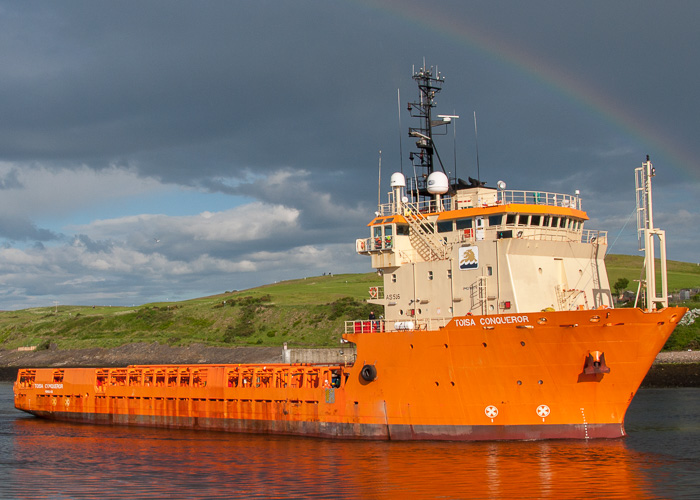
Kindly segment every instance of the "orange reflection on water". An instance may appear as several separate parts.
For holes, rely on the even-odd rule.
[[[655,498],[644,464],[646,457],[627,448],[623,440],[605,441],[490,442],[480,443],[338,441],[276,436],[259,436],[173,430],[75,425],[22,417],[13,423],[15,436],[12,451],[18,466],[14,472],[13,491],[5,492],[16,498],[66,497],[73,498],[112,498],[128,496],[142,498],[248,498],[256,496],[267,498],[580,498]]]

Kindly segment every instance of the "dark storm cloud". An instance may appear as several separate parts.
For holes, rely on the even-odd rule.
[[[477,176],[473,112],[478,114],[480,175],[492,187],[502,178],[510,188],[570,193],[579,188],[593,228],[620,231],[634,206],[632,171],[650,153],[658,170],[656,209],[672,235],[697,214],[700,146],[700,104],[694,86],[700,75],[700,32],[696,27],[700,6],[697,2],[599,1],[580,3],[545,1],[516,2],[446,1],[426,5],[418,1],[355,3],[301,0],[248,2],[0,2],[0,194],[15,194],[0,220],[0,239],[48,243],[2,254],[12,272],[2,278],[13,296],[66,296],[142,302],[172,294],[189,295],[255,285],[318,270],[333,262],[353,263],[352,240],[364,234],[366,220],[376,209],[379,154],[382,150],[383,193],[392,170],[413,174],[407,158],[415,140],[408,139],[406,103],[417,98],[410,66],[437,65],[447,78],[436,113],[458,114],[456,142],[450,132],[437,143],[446,170],[464,178]],[[77,181],[58,174],[68,169],[82,176],[91,168],[98,182],[110,183],[106,168],[127,171],[197,191],[230,194],[234,211],[218,205],[210,219],[194,216],[142,216],[126,210],[96,222],[89,206],[81,210],[76,237],[60,247],[57,232],[40,227],[52,217],[43,184],[27,199],[45,202],[22,206],[20,202],[36,165],[38,175],[56,171],[56,193],[80,197],[68,188]],[[688,235],[676,249],[688,256],[696,246]],[[401,88],[401,131],[397,122],[397,88]],[[129,179],[114,189],[129,190]],[[15,275],[29,261],[33,267]]]
[[[385,165],[398,166],[395,94],[401,86],[403,102],[415,97],[409,69],[427,55],[429,64],[438,64],[448,76],[446,91],[438,100],[442,112],[461,112],[458,171],[473,175],[475,167],[470,120],[472,110],[479,110],[482,158],[494,177],[514,174],[514,182],[525,178],[516,163],[533,162],[545,173],[558,171],[562,162],[592,166],[590,151],[567,158],[566,149],[584,143],[600,145],[610,130],[597,130],[586,114],[586,96],[578,96],[578,104],[551,82],[543,86],[525,72],[546,73],[541,67],[528,67],[514,80],[508,57],[533,65],[539,61],[554,72],[590,87],[601,87],[611,100],[648,116],[649,122],[670,122],[663,110],[672,105],[684,121],[691,121],[700,109],[695,101],[679,103],[675,95],[690,95],[688,72],[697,72],[698,64],[687,49],[700,41],[691,24],[693,6],[683,4],[687,15],[649,3],[562,5],[552,2],[508,3],[504,6],[478,3],[444,3],[425,13],[425,28],[401,19],[402,5],[386,4],[390,11],[304,0],[299,2],[120,3],[88,2],[10,4],[3,26],[3,78],[0,83],[0,152],[5,159],[45,160],[86,163],[96,169],[118,161],[170,182],[197,186],[216,176],[238,177],[246,167],[262,172],[289,166],[317,172],[347,171],[368,174],[375,169],[379,149],[384,149]],[[487,41],[467,43],[474,25],[489,33]],[[440,28],[445,16],[454,19],[454,25]],[[679,47],[669,58],[670,45]],[[529,54],[537,54],[537,61],[528,61]],[[682,134],[688,129],[674,124]]]
[[[357,57],[371,48],[356,32],[367,23],[347,24],[343,7],[314,3],[261,3],[241,5],[237,3],[136,3],[70,2],[66,4],[12,5],[4,24],[4,61],[10,64],[0,85],[0,104],[5,118],[0,126],[0,146],[5,159],[47,159],[86,162],[95,167],[120,159],[133,162],[146,174],[182,183],[211,175],[236,175],[235,166],[277,167],[291,161],[303,161],[310,168],[336,164],[346,147],[339,147],[350,133],[369,135],[340,119],[340,113],[362,107],[361,91],[353,85],[380,77],[375,64],[368,65]]]

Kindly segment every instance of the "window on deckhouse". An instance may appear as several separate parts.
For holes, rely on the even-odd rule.
[[[437,224],[437,229],[438,233],[451,232],[453,227],[453,222],[451,221],[439,221]]]
[[[500,215],[493,215],[488,217],[490,227],[494,227],[498,226],[502,224],[503,214],[498,214]]]
[[[466,229],[471,229],[473,224],[473,219],[471,218],[466,218],[462,219],[457,219],[455,222],[455,226],[457,230]]]

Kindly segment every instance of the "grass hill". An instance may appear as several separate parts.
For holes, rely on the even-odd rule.
[[[13,349],[22,346],[37,345],[40,350],[52,344],[61,349],[71,349],[93,347],[112,347],[135,342],[158,343],[170,345],[184,345],[199,343],[215,346],[248,345],[281,345],[286,341],[290,347],[337,346],[346,319],[367,318],[371,307],[363,301],[368,297],[368,287],[381,284],[375,273],[362,274],[323,276],[282,282],[244,291],[228,292],[218,295],[179,302],[152,303],[137,307],[113,307],[63,306],[0,312],[0,348]]]
[[[136,342],[157,343],[168,345],[187,345],[195,343],[217,346],[280,346],[286,341],[290,347],[324,347],[337,345],[345,320],[366,318],[373,307],[365,303],[369,287],[382,284],[375,273],[323,276],[288,281],[243,291],[232,292],[180,302],[151,303],[136,307],[62,306],[0,312],[0,349],[15,349],[19,347],[36,345],[41,350],[53,345],[60,349],[99,347],[109,348]],[[611,284],[621,277],[627,278],[634,289],[643,263],[641,257],[610,255],[606,259]],[[669,261],[669,289],[677,290],[681,288],[700,288],[700,265]],[[678,328],[666,347],[675,349],[700,348],[700,324]],[[700,303],[689,303],[690,307],[699,308]]]
[[[643,256],[615,255],[607,255],[605,261],[609,279],[611,286],[620,278],[625,278],[629,280],[628,289],[636,291],[637,285],[634,280],[639,280],[643,267]],[[667,263],[667,272],[669,287],[669,291],[677,291],[681,289],[685,289],[700,288],[700,266],[696,263],[689,263],[669,260]],[[659,265],[656,266],[658,271]]]

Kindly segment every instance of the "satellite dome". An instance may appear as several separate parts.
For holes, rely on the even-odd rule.
[[[449,184],[448,177],[442,172],[437,171],[432,173],[428,176],[427,183],[427,189],[430,194],[444,194],[448,192],[449,188]]]
[[[390,181],[390,185],[392,188],[397,187],[405,187],[406,183],[405,178],[403,174],[399,172],[396,172],[391,175]]]

